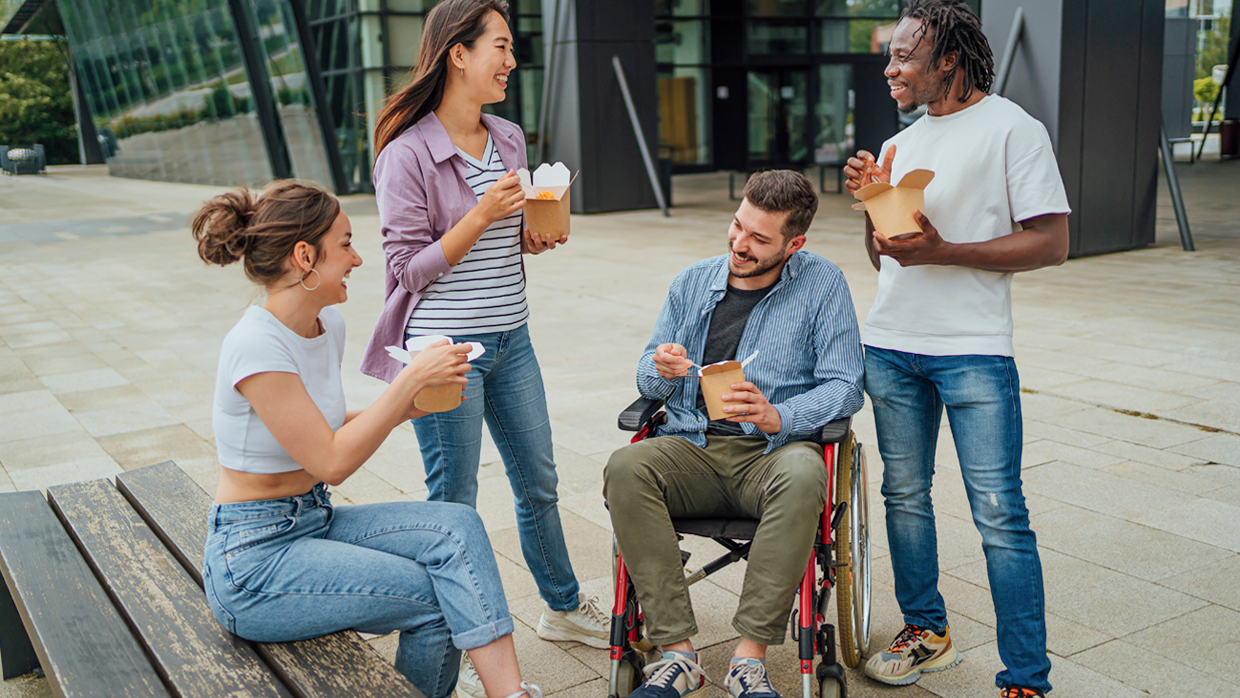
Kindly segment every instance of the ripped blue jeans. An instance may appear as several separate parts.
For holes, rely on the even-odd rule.
[[[395,667],[429,698],[448,698],[456,684],[460,651],[478,648],[514,632],[492,548],[478,513],[465,505],[437,502],[395,502],[333,508],[326,486],[321,483],[303,496],[211,506],[203,575],[208,603],[216,617],[230,632],[256,642],[284,642],[314,638],[347,629],[379,634],[400,631]]]
[[[865,346],[865,389],[871,398],[884,470],[882,489],[896,594],[905,622],[942,632],[948,623],[944,600],[938,589],[939,566],[931,488],[941,415],[946,409],[974,522],[981,535],[996,618],[998,653],[1006,668],[995,677],[998,687],[1021,686],[1048,691],[1050,664],[1046,649],[1045,598],[1040,560],[1023,495],[1021,478],[1022,424],[1018,375],[1013,358],[1000,356],[927,356]]]

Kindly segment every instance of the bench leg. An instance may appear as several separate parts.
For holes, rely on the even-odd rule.
[[[9,680],[30,673],[40,666],[39,662],[25,628],[18,613],[15,603],[6,583],[0,582],[0,670],[3,680]]]

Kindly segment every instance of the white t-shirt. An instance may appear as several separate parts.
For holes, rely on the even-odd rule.
[[[945,241],[959,243],[989,241],[1021,230],[1017,222],[1048,214],[1067,214],[1070,210],[1051,144],[1044,126],[1012,101],[991,94],[970,107],[946,116],[925,116],[884,144],[879,163],[891,145],[898,147],[891,167],[893,185],[912,169],[928,169],[936,175],[925,191],[925,214]],[[864,345],[923,355],[1014,355],[1010,289],[1012,274],[983,271],[957,266],[927,266],[901,267],[893,258],[882,255],[878,293],[865,324]]]
[[[213,426],[219,462],[223,467],[242,472],[268,474],[297,471],[301,468],[272,435],[245,397],[236,390],[237,383],[250,376],[267,372],[293,373],[300,377],[308,393],[334,432],[345,423],[346,406],[340,370],[345,342],[345,324],[341,312],[333,306],[325,307],[318,316],[326,332],[312,339],[299,336],[261,306],[251,306],[227,335],[221,348],[213,407]]]

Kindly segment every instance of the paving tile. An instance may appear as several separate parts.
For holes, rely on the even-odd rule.
[[[6,415],[41,409],[55,408],[61,406],[53,394],[49,391],[41,387],[40,389],[26,392],[0,395],[0,415]]]
[[[1039,545],[1125,574],[1149,581],[1156,581],[1191,570],[1202,568],[1232,555],[1228,551],[1134,523],[1072,506],[1055,510],[1034,518],[1033,525],[1038,534]]]
[[[0,442],[7,442],[78,431],[81,427],[69,412],[58,404],[54,407],[39,408],[3,415],[3,429],[0,429]]]
[[[1143,388],[1106,381],[1090,379],[1076,383],[1058,386],[1051,392],[1055,394],[1113,408],[1121,408],[1144,412],[1158,412],[1177,409],[1201,402],[1200,399],[1174,393]]]
[[[175,424],[180,422],[160,406],[152,402],[146,402],[114,409],[80,412],[73,415],[82,426],[96,438],[126,432],[138,431]]]
[[[52,393],[57,394],[69,393],[123,385],[129,382],[112,368],[99,368],[71,373],[47,376],[41,376],[40,380],[45,384]]]
[[[1115,640],[1071,656],[1073,661],[1151,696],[1174,696],[1186,698],[1216,698],[1219,694],[1219,683],[1217,679],[1169,658],[1151,653],[1124,640]]]
[[[1218,606],[1209,606],[1182,615],[1125,638],[1126,642],[1177,663],[1181,663],[1233,686],[1240,682],[1240,662],[1220,661],[1221,657],[1235,656],[1240,649],[1240,612]]]
[[[1103,436],[1087,431],[1078,430],[1072,420],[1067,420],[1075,428],[1070,428],[1036,420],[1025,419],[1023,425],[1023,431],[1026,437],[1032,436],[1065,445],[1080,448],[1088,448],[1113,440],[1111,435]]]
[[[1095,450],[1120,457],[1127,461],[1134,461],[1148,464],[1172,470],[1182,470],[1191,466],[1206,462],[1205,459],[1191,457],[1176,453],[1172,451],[1153,448],[1123,441],[1111,441],[1094,447]]]
[[[332,488],[333,492],[339,496],[341,504],[351,504],[355,505],[380,503],[398,501],[410,501],[409,497],[363,467],[358,470],[343,483]]]
[[[1039,551],[1041,556],[1047,611],[1071,620],[1105,635],[1108,640],[1141,630],[1205,606],[1206,602],[1188,595],[1127,575],[1112,571],[1098,565],[1044,548]],[[979,586],[987,586],[985,564],[978,563],[954,570],[951,574]],[[1141,604],[1133,604],[1132,599],[1141,599]]]
[[[1161,449],[1206,438],[1209,434],[1196,428],[1171,422],[1128,415],[1105,409],[1091,409],[1065,416],[1052,417],[1048,421],[1058,425],[1112,439],[1116,439],[1157,449]],[[1103,442],[1080,445],[1096,450],[1106,450],[1099,447]]]
[[[1240,403],[1216,400],[1202,402],[1179,409],[1166,411],[1161,414],[1166,417],[1194,424],[1198,424],[1235,433],[1240,431]]]
[[[9,474],[17,490],[46,489],[50,486],[103,478],[111,478],[123,471],[109,456],[105,456],[16,471]]]
[[[1183,471],[1174,471],[1133,461],[1121,463],[1103,468],[1103,470],[1129,479],[1141,481],[1184,493],[1203,496],[1212,491],[1219,489],[1220,483],[1206,476],[1193,473],[1190,468]]]
[[[1181,591],[1236,611],[1240,611],[1240,586],[1235,583],[1235,579],[1240,579],[1240,555],[1233,555],[1208,565],[1159,580],[1161,585]]]
[[[1131,364],[1109,363],[1089,369],[1090,377],[1134,386],[1175,393],[1189,393],[1194,389],[1200,389],[1218,382],[1217,379],[1158,368],[1152,368]],[[1181,357],[1177,357],[1174,361],[1178,362]]]
[[[612,537],[610,532],[568,511],[560,510],[561,518],[571,562],[578,580],[610,576],[612,563],[610,553],[612,544]],[[512,527],[493,532],[489,531],[493,547],[517,564],[528,569],[522,556],[519,538],[516,528]]]
[[[1194,502],[1176,504],[1163,508],[1135,514],[1132,520],[1164,531],[1236,552],[1240,552],[1240,506],[1204,498],[1197,498]]]
[[[1119,518],[1129,519],[1149,511],[1196,502],[1196,498],[1142,482],[1128,479],[1106,472],[1065,463],[1054,462],[1023,471],[1024,490],[1087,509]]]
[[[183,461],[193,459],[215,459],[215,448],[182,424],[168,426],[98,437],[97,442],[126,470],[142,467],[168,460]]]
[[[1026,445],[1022,454],[1022,469],[1055,461],[1072,464],[1095,469],[1122,462],[1121,458],[1090,449],[1073,446],[1044,439]]]
[[[59,403],[72,413],[91,412],[115,409],[150,402],[150,397],[129,383],[112,387],[61,394],[57,396]]]
[[[34,374],[23,370],[0,375],[0,396],[4,395],[37,391],[45,387]]]
[[[108,456],[107,452],[85,431],[79,428],[72,431],[20,440],[0,442],[0,462],[5,470],[10,472]]]

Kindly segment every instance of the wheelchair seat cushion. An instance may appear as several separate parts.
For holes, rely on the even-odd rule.
[[[672,523],[676,533],[713,538],[724,538],[732,540],[753,540],[759,521],[754,519],[717,519],[695,518],[673,518]]]

